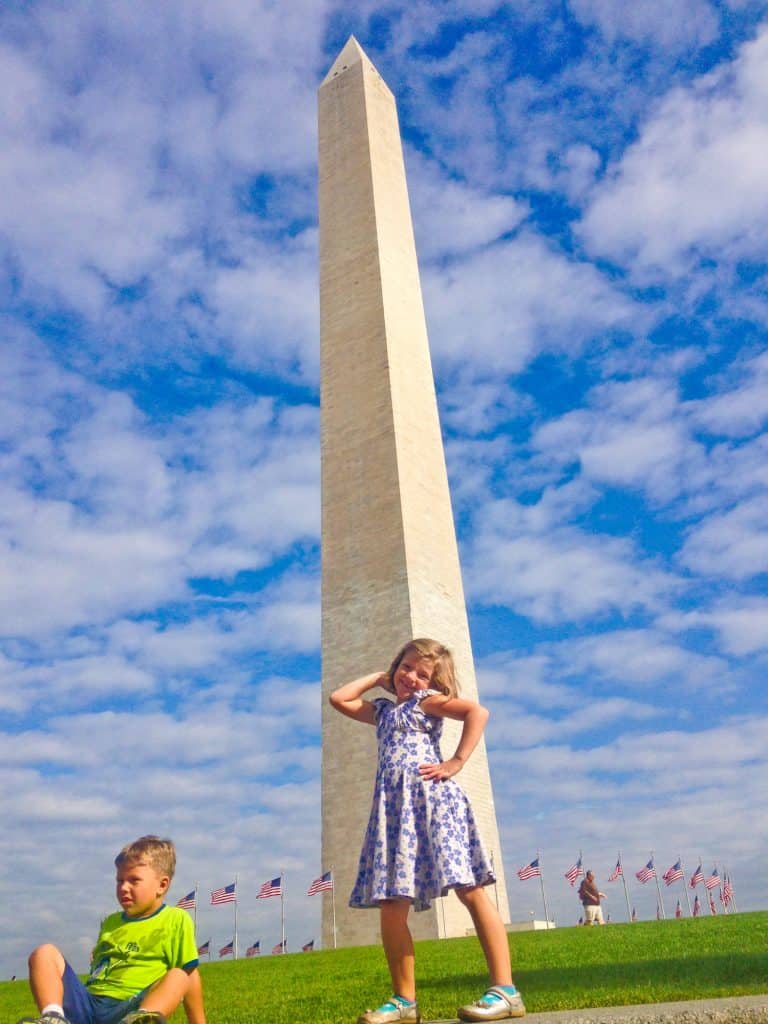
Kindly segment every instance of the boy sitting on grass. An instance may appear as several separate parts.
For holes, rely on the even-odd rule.
[[[161,1024],[183,1001],[189,1024],[206,1024],[192,918],[182,909],[164,906],[163,900],[174,873],[176,857],[172,841],[146,835],[123,848],[116,858],[116,897],[123,910],[105,917],[92,955],[90,973],[84,985],[56,947],[48,943],[35,948],[29,959],[29,982],[41,1016],[23,1019],[19,1024]]]

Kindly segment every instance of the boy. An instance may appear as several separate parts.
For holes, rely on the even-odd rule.
[[[122,848],[116,859],[116,897],[123,910],[110,915],[102,922],[99,938],[92,953],[90,973],[84,985],[56,947],[48,943],[35,949],[29,959],[30,985],[41,1016],[23,1019],[19,1024],[163,1024],[183,1000],[189,1024],[206,1024],[192,919],[183,909],[165,906],[163,900],[174,873],[176,857],[172,841],[146,835]]]

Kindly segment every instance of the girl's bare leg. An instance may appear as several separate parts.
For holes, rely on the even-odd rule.
[[[484,888],[476,886],[468,888],[460,888],[456,890],[457,896],[469,911],[487,963],[491,985],[512,985],[512,979],[508,937],[499,913],[488,897]]]
[[[407,922],[411,902],[404,900],[387,900],[380,903],[381,936],[391,976],[393,993],[414,1002],[416,997],[415,980],[415,957],[413,941]]]

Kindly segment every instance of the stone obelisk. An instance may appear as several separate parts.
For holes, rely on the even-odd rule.
[[[414,636],[433,636],[453,649],[463,696],[476,698],[477,691],[421,292],[398,121],[393,95],[355,39],[351,36],[319,88],[319,171],[322,495],[322,846],[323,870],[333,869],[338,946],[378,942],[378,913],[347,908],[370,804],[376,763],[375,730],[347,719],[328,707],[328,693],[346,680],[386,667],[399,646]],[[485,748],[482,742],[457,780],[468,793],[499,878],[495,894],[503,919],[508,920],[507,896]],[[464,935],[472,921],[453,893],[425,912],[410,915],[412,929],[418,938]],[[334,943],[330,895],[324,893],[323,946],[329,949]],[[449,722],[442,742],[445,756],[453,752],[460,732]]]

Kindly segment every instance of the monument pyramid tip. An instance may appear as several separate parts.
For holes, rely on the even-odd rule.
[[[362,61],[367,61],[372,67],[372,63],[358,42],[354,35],[350,35],[347,41],[329,70],[322,83],[324,84],[344,71],[353,65]]]

